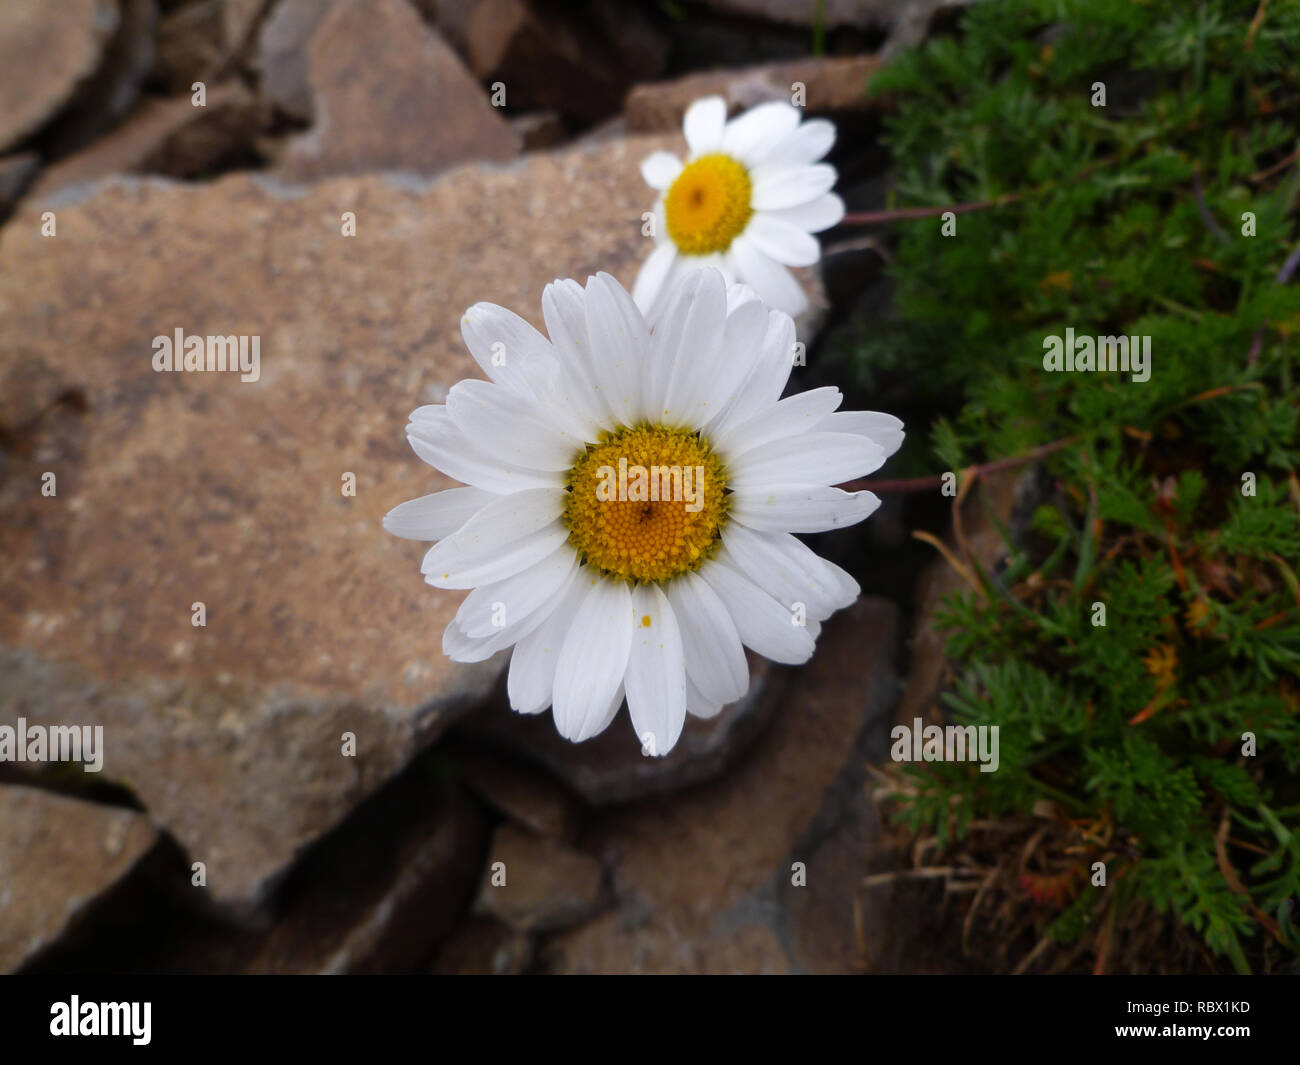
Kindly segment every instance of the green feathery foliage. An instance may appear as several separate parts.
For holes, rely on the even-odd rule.
[[[902,54],[871,86],[894,100],[886,131],[896,167],[896,207],[974,204],[945,229],[939,217],[897,223],[896,321],[858,343],[852,359],[863,383],[903,377],[923,383],[945,416],[933,428],[932,449],[951,471],[1069,440],[1042,460],[1043,500],[1003,573],[983,575],[983,594],[948,599],[942,617],[958,679],[946,702],[957,723],[1000,726],[1000,770],[938,762],[898,769],[913,791],[897,814],[907,827],[956,841],[974,818],[1029,814],[1047,801],[1094,842],[1073,856],[1079,875],[1049,933],[1064,944],[1097,929],[1106,906],[1149,905],[1238,971],[1295,966],[1300,868],[1300,393],[1295,377],[1300,314],[1298,195],[1300,187],[1300,3],[1250,0],[1022,0],[972,5],[957,33]],[[1150,378],[1109,371],[1047,372],[1044,346],[1071,327],[1077,335],[1150,337]],[[1108,888],[1089,887],[1095,861],[1106,862]]]

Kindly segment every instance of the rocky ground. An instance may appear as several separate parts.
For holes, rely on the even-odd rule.
[[[549,280],[608,270],[629,287],[646,249],[639,225],[651,202],[637,165],[654,148],[681,149],[680,114],[695,96],[722,91],[737,110],[806,83],[808,110],[837,120],[840,190],[855,210],[881,205],[884,185],[878,109],[863,93],[868,74],[953,4],[836,0],[824,4],[829,55],[809,59],[813,3],[712,0],[671,19],[658,5],[472,0],[10,0],[0,11],[0,722],[101,724],[108,754],[101,775],[0,764],[0,971],[483,972],[773,972],[930,971],[959,965],[931,940],[943,898],[863,879],[898,864],[868,793],[868,764],[885,756],[889,724],[927,712],[944,664],[927,612],[958,578],[902,533],[918,519],[894,498],[862,529],[815,545],[856,572],[867,595],[827,625],[813,661],[797,670],[754,663],[751,693],[712,722],[692,721],[669,758],[642,758],[625,718],[582,747],[559,740],[550,721],[509,712],[498,661],[461,667],[441,656],[439,635],[461,599],[417,580],[422,547],[383,534],[379,520],[394,504],[449,484],[411,455],[402,434],[406,413],[476,371],[458,336],[461,311],[489,299],[538,322],[538,295]],[[813,356],[798,389],[819,384],[815,342],[880,302],[881,248],[872,237],[830,234],[822,268],[800,272],[814,309],[800,325]],[[189,334],[260,335],[262,387],[155,374],[150,339],[179,327]],[[1000,543],[973,499],[967,536],[983,558]],[[1005,481],[994,509],[1010,514],[1017,487]]]

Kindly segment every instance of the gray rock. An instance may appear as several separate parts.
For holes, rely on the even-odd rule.
[[[173,99],[150,99],[142,103],[127,120],[82,150],[47,168],[31,194],[46,197],[66,187],[92,181],[112,174],[151,173],[180,178],[198,176],[233,159],[250,155],[262,122],[253,96],[237,82],[210,86],[204,107],[194,107],[189,96]]]
[[[501,758],[481,748],[464,744],[442,744],[438,754],[449,763],[466,786],[497,811],[537,834],[570,841],[577,836],[582,821],[583,811],[577,799],[547,774],[527,764]]]
[[[275,173],[285,181],[302,182],[334,175],[387,170],[432,175],[458,163],[474,160],[504,161],[518,154],[516,134],[444,40],[424,24],[405,0],[335,0],[310,37],[307,79],[312,96],[313,129],[290,142]]]
[[[156,835],[147,819],[134,811],[90,803],[31,788],[0,784],[0,972],[11,972],[46,949],[87,914],[101,896],[121,881],[155,843]]]
[[[916,0],[703,0],[707,5],[720,13],[773,22],[808,27],[812,27],[819,21],[826,27],[851,26],[862,28],[884,28],[893,24]]]
[[[432,970],[435,975],[516,975],[525,972],[531,964],[534,952],[533,937],[494,920],[482,918],[474,918],[464,923],[440,951]]]
[[[493,917],[519,932],[539,932],[565,928],[581,922],[596,912],[601,902],[602,868],[597,860],[554,839],[536,836],[512,825],[504,825],[496,831],[488,851],[487,862],[475,907],[476,913]]]
[[[695,99],[716,94],[726,99],[730,113],[734,115],[765,102],[790,101],[795,83],[804,86],[804,107],[813,114],[873,110],[881,105],[866,92],[871,78],[883,65],[874,55],[840,57],[816,57],[689,74],[674,80],[636,85],[628,95],[625,108],[627,128],[633,131],[646,131],[680,129],[685,111]]]
[[[40,169],[40,156],[32,151],[0,158],[0,219],[6,216],[8,212],[17,202]]]
[[[585,851],[601,855],[611,870],[616,906],[588,924],[546,937],[539,945],[538,965],[546,971],[585,973],[729,973],[846,972],[862,967],[857,948],[855,901],[876,825],[862,788],[868,756],[879,756],[899,687],[896,666],[899,611],[888,601],[866,597],[825,624],[814,659],[794,673],[780,709],[751,751],[724,776],[667,801],[645,801],[605,813],[580,841]]]
[[[154,33],[158,15],[155,0],[120,0],[121,18],[115,33],[105,47],[101,64],[91,78],[83,83],[57,119],[42,134],[42,145],[52,158],[78,150],[129,113],[154,62]]]
[[[0,151],[14,146],[38,130],[67,104],[77,90],[98,67],[107,44],[122,20],[118,0],[69,0],[56,6],[45,0],[9,0],[0,7]]]
[[[126,889],[96,909],[94,917],[31,968],[36,972],[248,974],[394,974],[424,971],[445,939],[461,924],[473,900],[488,839],[488,826],[481,808],[461,790],[423,765],[415,767],[363,804],[337,830],[308,849],[286,877],[269,912],[257,927],[232,927],[218,919],[180,856],[149,863]]]
[[[507,89],[507,105],[513,109],[551,109],[567,117],[587,122],[598,121],[618,112],[624,96],[632,84],[660,76],[667,60],[670,44],[658,26],[635,5],[613,0],[585,0],[581,3],[536,4],[529,0],[419,0],[421,6],[432,13],[442,35],[457,49],[476,78],[486,83],[502,82]]]
[[[302,121],[310,121],[313,115],[312,90],[308,75],[309,46],[312,35],[329,10],[332,0],[280,0],[262,25],[258,39],[258,58],[261,75],[261,89],[268,101],[284,114]]]
[[[464,734],[498,745],[545,767],[589,803],[603,805],[670,793],[717,776],[756,738],[778,706],[786,674],[758,656],[749,655],[751,684],[748,694],[709,720],[689,718],[676,747],[664,757],[644,756],[624,706],[604,733],[579,745],[571,743],[558,734],[550,713],[524,715],[512,712],[503,698],[488,706],[463,726]]]
[[[152,79],[172,93],[188,95],[195,80],[210,84],[226,76],[234,65],[246,55],[254,41],[254,33],[264,8],[271,8],[276,0],[196,0],[196,2],[165,11],[159,23],[156,36],[156,51]],[[321,9],[324,0],[316,0],[315,6]]]

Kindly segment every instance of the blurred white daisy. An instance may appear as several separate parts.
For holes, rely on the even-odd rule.
[[[715,266],[728,280],[749,284],[769,306],[797,316],[807,304],[801,287],[786,267],[813,265],[820,257],[819,243],[812,235],[835,225],[845,216],[843,200],[830,191],[836,180],[835,168],[821,161],[836,139],[834,125],[823,118],[801,122],[800,110],[785,102],[764,103],[727,122],[725,99],[716,95],[694,101],[684,115],[684,131],[690,153],[686,164],[669,152],[655,151],[642,162],[641,171],[647,183],[662,194],[655,207],[655,249],[642,267],[634,287],[634,300],[646,311],[684,268]]]
[[[443,651],[456,661],[474,662],[513,647],[507,688],[513,709],[534,714],[551,707],[559,733],[577,743],[605,730],[625,699],[646,753],[665,754],[675,746],[688,713],[707,718],[746,692],[749,681],[743,645],[779,663],[807,661],[824,618],[853,602],[860,590],[852,578],[790,534],[850,526],[880,505],[874,494],[830,487],[876,470],[904,439],[900,421],[883,413],[837,412],[842,396],[831,386],[780,399],[791,370],[795,328],[788,314],[768,309],[746,285],[728,288],[721,273],[710,268],[680,278],[647,319],[610,275],[547,285],[541,303],[549,340],[509,310],[480,302],[462,318],[462,338],[490,381],[465,380],[452,387],[445,403],[414,411],[406,434],[419,458],[465,484],[399,505],[384,518],[385,529],[404,538],[439,541],[423,558],[425,581],[439,588],[473,589],[444,633]]]

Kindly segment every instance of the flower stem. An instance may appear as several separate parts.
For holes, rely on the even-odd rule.
[[[840,487],[846,491],[870,490],[876,493],[900,494],[939,489],[942,483],[942,474],[926,477],[891,480],[860,479],[844,483]],[[1081,440],[1085,434],[1076,434],[1046,444],[1024,453],[1003,458],[971,468],[975,478],[1036,461]]]

